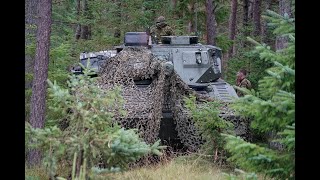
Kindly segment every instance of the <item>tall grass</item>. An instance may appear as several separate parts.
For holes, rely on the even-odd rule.
[[[217,167],[208,161],[192,156],[180,156],[170,161],[164,162],[154,166],[150,166],[132,169],[132,170],[121,173],[114,174],[110,174],[100,175],[101,179],[129,180],[173,180],[221,180],[226,178],[222,173],[224,171],[221,167]]]
[[[141,167],[142,168],[136,168],[120,173],[114,173],[102,174],[95,176],[94,180],[224,180],[228,178],[222,173],[232,173],[229,167],[217,167],[211,162],[203,158],[199,158],[196,156],[181,156],[171,160],[160,163],[157,165]],[[29,169],[27,167],[25,170],[26,180],[45,180],[50,178],[46,174],[45,170],[42,168]],[[60,165],[58,169],[58,175],[66,178],[71,170],[71,167],[64,165]],[[258,179],[263,179],[262,176],[258,175]]]
[[[179,157],[170,161],[153,166],[148,166],[140,168],[136,168],[125,172],[120,173],[108,174],[104,174],[98,175],[99,179],[134,180],[153,180],[164,179],[168,180],[172,179],[179,180],[195,180],[199,179],[203,180],[212,179],[216,180],[225,179],[221,169],[212,165],[212,164],[206,161],[201,160],[197,160],[191,159],[187,157]],[[44,169],[40,168],[30,169],[26,168],[25,171],[26,179],[33,180],[40,180],[49,178],[46,174]],[[67,167],[60,167],[58,171],[59,176],[67,177]]]

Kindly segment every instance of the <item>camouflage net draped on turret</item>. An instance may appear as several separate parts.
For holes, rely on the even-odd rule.
[[[146,142],[149,143],[154,143],[157,139],[160,127],[161,114],[161,110],[163,99],[163,85],[165,76],[163,70],[160,65],[160,62],[153,57],[150,51],[145,48],[130,48],[128,47],[123,50],[116,56],[108,60],[100,74],[101,79],[99,83],[102,88],[107,89],[111,89],[117,86],[121,87],[121,94],[125,101],[124,108],[127,113],[125,117],[115,117],[118,122],[125,128],[137,128]],[[149,86],[140,88],[136,86],[134,80],[139,78],[146,79],[152,78],[153,80]]]
[[[143,139],[150,144],[155,142],[158,138],[163,110],[172,110],[174,123],[176,124],[176,130],[181,143],[191,151],[196,151],[202,143],[201,138],[187,110],[184,106],[183,97],[191,94],[196,95],[198,101],[202,101],[206,99],[198,94],[186,84],[182,80],[174,71],[170,76],[166,75],[162,64],[165,62],[152,55],[151,51],[145,47],[125,47],[122,51],[114,57],[110,58],[102,68],[99,75],[101,78],[98,83],[101,88],[108,90],[117,86],[121,86],[121,94],[125,101],[124,105],[124,109],[127,113],[125,117],[116,116],[115,120],[119,122],[125,128],[137,128]],[[145,80],[150,78],[152,81],[150,85],[141,86],[137,86],[134,80]],[[223,110],[228,113],[221,114],[229,114],[228,110]],[[238,121],[236,120],[231,119],[231,121]]]
[[[158,138],[163,109],[172,109],[173,115],[176,125],[176,129],[181,142],[191,150],[196,150],[201,143],[201,139],[189,117],[187,111],[183,106],[183,96],[194,92],[180,78],[177,74],[173,73],[170,77],[166,77],[162,64],[165,61],[162,61],[153,56],[150,50],[144,47],[126,47],[116,56],[111,58],[107,61],[99,75],[101,78],[99,82],[99,87],[106,89],[111,89],[117,86],[121,86],[121,94],[125,101],[124,108],[127,113],[125,117],[116,117],[116,119],[123,127],[130,128],[137,128],[145,141],[148,143],[154,143]],[[134,81],[136,79],[153,79],[150,85],[143,87],[138,87]]]

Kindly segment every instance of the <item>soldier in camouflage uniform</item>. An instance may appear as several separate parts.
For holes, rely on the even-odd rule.
[[[165,18],[162,16],[161,16],[157,18],[156,24],[151,27],[150,29],[150,33],[152,37],[152,42],[155,43],[161,43],[161,41],[160,37],[163,36],[169,36],[174,35],[174,33],[171,27],[167,24],[166,25]]]
[[[247,71],[245,69],[241,69],[241,70],[237,72],[237,76],[236,85],[237,86],[242,88],[251,89],[251,83],[247,78],[246,80]],[[244,96],[244,94],[238,90],[236,89],[237,94],[239,97]]]

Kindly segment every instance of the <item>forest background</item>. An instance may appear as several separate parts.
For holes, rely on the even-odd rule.
[[[26,36],[25,47],[25,102],[26,106],[25,119],[34,128],[50,128],[56,125],[57,119],[61,119],[62,115],[51,108],[57,102],[50,97],[46,79],[57,81],[51,88],[57,85],[62,89],[67,89],[71,67],[79,62],[79,52],[86,52],[110,49],[122,43],[125,32],[144,31],[154,24],[156,18],[161,15],[165,16],[167,22],[173,29],[176,35],[198,35],[201,43],[214,45],[222,48],[223,52],[223,79],[234,85],[236,72],[241,68],[245,68],[249,73],[247,78],[251,81],[253,89],[246,97],[242,98],[236,103],[234,108],[244,116],[253,117],[252,125],[258,135],[264,138],[270,137],[263,134],[271,129],[276,129],[275,133],[280,133],[278,137],[282,137],[285,151],[264,149],[267,139],[263,142],[252,142],[246,145],[253,149],[249,154],[256,150],[254,157],[260,160],[258,164],[245,163],[245,159],[236,156],[236,152],[229,148],[230,153],[235,155],[233,159],[236,165],[251,172],[258,172],[256,167],[261,165],[267,172],[261,172],[270,176],[289,177],[294,177],[294,126],[294,70],[295,66],[294,47],[294,32],[295,2],[290,0],[149,0],[43,0],[25,0],[25,32]],[[229,137],[229,142],[243,144],[247,143]],[[278,165],[263,165],[262,161],[273,162]],[[283,159],[279,160],[274,153],[283,155]],[[39,83],[44,86],[34,86]]]

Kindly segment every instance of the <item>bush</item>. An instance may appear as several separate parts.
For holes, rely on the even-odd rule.
[[[125,170],[129,162],[133,162],[148,153],[161,154],[159,150],[165,148],[159,145],[159,141],[152,145],[148,145],[137,135],[135,129],[124,130],[112,120],[115,114],[125,115],[125,111],[122,108],[123,100],[120,94],[120,89],[116,88],[110,91],[105,91],[99,88],[95,83],[96,78],[89,78],[89,70],[85,70],[85,75],[75,76],[71,76],[68,84],[70,89],[65,89],[48,80],[49,88],[49,96],[53,102],[50,108],[54,111],[60,113],[62,119],[51,119],[57,124],[64,124],[63,128],[55,126],[48,127],[44,129],[34,129],[27,122],[25,130],[26,136],[26,141],[29,148],[39,148],[44,152],[43,164],[47,169],[50,177],[54,176],[57,169],[57,163],[64,161],[72,161],[74,155],[76,152],[76,176],[80,174],[81,166],[91,168],[96,166],[102,162],[106,167],[106,171],[113,169]]]
[[[221,161],[223,157],[218,158],[218,152],[221,154],[223,150],[224,141],[220,133],[233,133],[233,124],[219,117],[219,108],[222,103],[218,101],[209,102],[200,104],[196,104],[196,97],[192,96],[189,98],[185,98],[186,106],[188,110],[190,110],[193,119],[197,128],[200,132],[201,136],[205,141],[205,143],[202,147],[205,152],[209,152],[208,154],[214,156],[214,162]]]

